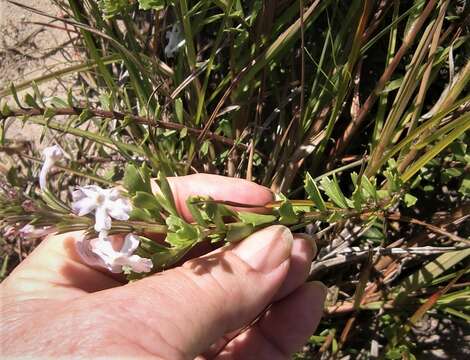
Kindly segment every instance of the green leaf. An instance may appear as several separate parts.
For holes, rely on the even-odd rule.
[[[123,180],[124,186],[130,195],[135,195],[137,191],[152,193],[151,189],[150,178],[148,171],[144,164],[140,170],[134,164],[130,164],[126,167],[125,174]]]
[[[146,209],[138,208],[134,207],[131,212],[130,215],[130,220],[134,220],[141,221],[151,222],[154,220],[150,212]]]
[[[467,175],[462,181],[461,185],[458,191],[463,195],[466,196],[470,196],[470,175]]]
[[[68,106],[67,102],[62,99],[58,97],[53,97],[50,101],[51,104],[57,108],[66,108]]]
[[[239,213],[238,211],[238,218],[245,224],[249,224],[255,226],[255,227],[264,225],[269,224],[273,222],[277,219],[277,217],[273,215],[257,214],[256,213],[240,211]]]
[[[39,108],[39,106],[33,97],[29,94],[29,93],[25,95],[24,102],[29,106],[32,108]]]
[[[41,194],[44,201],[47,205],[57,213],[68,214],[71,212],[71,209],[59,199],[48,189],[43,189]]]
[[[43,115],[44,119],[46,119],[48,121],[53,118],[56,114],[56,111],[52,108],[45,108]]]
[[[154,195],[147,192],[139,191],[137,191],[135,196],[132,199],[133,205],[138,208],[151,209],[160,209],[160,207]]]
[[[184,112],[183,103],[180,97],[175,100],[174,107],[175,105],[175,111],[176,117],[179,123],[183,124],[184,122],[184,116],[183,118]],[[180,137],[183,138],[186,136],[187,132],[187,128],[185,127],[181,130],[180,135]],[[183,130],[185,130],[185,132],[183,135]]]
[[[143,10],[149,10],[151,9],[159,11],[160,10],[164,9],[164,8],[166,5],[166,1],[164,0],[138,0],[139,4],[139,8]]]
[[[3,117],[7,117],[11,115],[13,113],[6,102],[4,103],[3,104],[0,112]]]
[[[210,142],[211,141],[207,140],[203,142],[199,150],[201,155],[205,156],[207,155],[209,151]]]
[[[177,248],[173,248],[161,247],[157,252],[153,253],[151,258],[154,265],[157,269],[164,269],[174,264],[182,258],[191,248],[190,245],[189,247]]]
[[[307,171],[304,182],[304,187],[309,199],[313,201],[318,209],[321,211],[326,211],[326,207],[325,203],[317,186],[315,182],[309,173]]]
[[[299,218],[298,217],[295,213],[291,203],[288,201],[284,201],[281,205],[278,210],[280,215],[279,221],[283,224],[286,225],[290,225],[295,224],[299,222]]]
[[[321,184],[323,188],[323,189],[329,198],[338,206],[342,208],[348,208],[348,205],[345,197],[341,190],[337,181],[335,177],[334,176],[334,181],[332,181],[327,177],[326,177],[321,180]]]
[[[356,186],[355,190],[352,195],[353,205],[355,210],[359,211],[362,209],[362,205],[364,202],[363,194],[362,190],[360,186]]]
[[[202,239],[202,235],[200,230],[198,226],[189,224],[179,217],[174,215],[170,215],[166,220],[169,232],[167,234],[166,238],[166,242],[176,247],[183,247],[192,246],[196,242]]]
[[[164,174],[160,171],[157,177],[159,187],[160,191],[153,195],[157,198],[160,205],[169,213],[177,217],[178,215],[175,204],[171,188]]]
[[[434,260],[423,267],[422,267],[416,272],[404,279],[395,289],[398,294],[395,298],[395,303],[399,304],[403,302],[407,299],[409,293],[413,292],[432,283],[433,280],[452,267],[463,260],[470,255],[470,249],[464,249],[462,250],[449,252],[441,255]]]
[[[238,223],[232,223],[225,225],[227,226],[227,230],[225,240],[228,242],[237,242],[242,240],[253,233],[254,231],[254,227],[253,225],[241,222],[236,222]]]
[[[13,83],[10,83],[10,92],[13,97],[16,104],[22,109],[24,108],[20,102],[18,96],[15,86]]]
[[[99,2],[99,6],[101,10],[103,13],[105,19],[108,19],[120,14],[120,13],[127,12],[130,8],[130,4],[129,0],[100,0]]]
[[[199,201],[200,201],[204,199],[204,197],[196,196],[190,196],[186,201],[186,203],[187,207],[196,223],[201,226],[208,227],[208,221],[207,216],[205,217],[201,208],[199,205],[194,202]]]
[[[444,172],[447,176],[452,177],[458,177],[462,175],[463,173],[464,172],[460,169],[456,168],[447,168],[449,169],[445,169]]]
[[[144,252],[145,253],[141,255],[151,255],[155,253],[163,250],[168,249],[168,248],[158,243],[153,240],[143,236],[138,236],[138,237],[140,241],[139,246],[139,250],[143,250]]]
[[[363,176],[361,179],[361,184],[366,193],[375,200],[379,199],[378,198],[377,193],[376,182],[375,178],[372,178],[372,181],[367,178],[367,176]]]
[[[93,117],[93,115],[92,111],[86,108],[84,109],[83,109],[79,116],[79,123],[75,126],[78,126],[82,124],[86,121]]]
[[[364,237],[368,239],[375,240],[384,240],[385,238],[385,236],[381,230],[376,227],[371,227],[364,233]]]
[[[404,200],[406,207],[411,207],[415,205],[418,199],[414,196],[408,193],[406,193],[404,197]]]

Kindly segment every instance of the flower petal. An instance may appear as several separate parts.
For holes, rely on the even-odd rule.
[[[72,197],[73,201],[77,201],[82,199],[86,197],[85,193],[82,191],[81,187],[78,187],[77,189],[72,192]]]
[[[43,149],[42,154],[43,158],[47,160],[47,159],[51,159],[54,162],[61,160],[64,156],[64,153],[62,149],[57,145],[52,145],[54,146],[47,147]]]
[[[115,272],[119,272],[115,266],[115,261],[121,256],[120,253],[114,250],[111,239],[108,238],[106,230],[99,233],[99,238],[93,239],[90,243],[91,251],[99,258],[101,262],[101,266],[106,268],[111,271]]]
[[[47,187],[47,176],[52,167],[53,167],[54,163],[55,162],[48,158],[46,158],[40,171],[39,178],[39,182],[41,190],[45,190]]]
[[[121,249],[120,252],[122,255],[128,255],[128,256],[132,255],[135,250],[136,250],[140,243],[140,241],[139,237],[131,233],[129,233],[125,238]]]
[[[129,219],[129,215],[132,210],[132,207],[130,201],[126,198],[120,198],[112,202],[108,200],[106,203],[106,207],[108,210],[108,214],[113,218],[119,220],[127,220]]]
[[[96,185],[86,185],[88,186],[80,187],[79,188],[84,194],[86,196],[91,198],[95,198],[97,195],[102,194],[103,190],[102,188]]]
[[[137,255],[133,255],[127,258],[127,264],[125,264],[130,266],[134,272],[139,273],[146,273],[151,271],[153,267],[153,264],[151,259],[141,257]]]
[[[125,256],[118,258],[114,261],[113,266],[114,271],[113,272],[117,271],[119,266],[122,272],[122,266],[127,266],[131,268],[131,270],[137,273],[146,273],[151,271],[153,267],[153,263],[152,263],[151,259],[141,257],[137,255],[130,256]]]
[[[105,207],[103,206],[97,206],[95,212],[95,223],[94,227],[96,232],[106,231],[111,229],[111,218],[108,214]]]
[[[88,197],[84,197],[72,203],[71,207],[72,207],[73,212],[79,216],[83,216],[90,213],[91,212],[97,207],[95,202],[94,199]]]
[[[91,243],[90,239],[86,239],[83,237],[78,240],[75,243],[76,250],[81,258],[87,265],[91,266],[95,266],[106,267],[105,263],[101,257],[92,251],[91,247]]]

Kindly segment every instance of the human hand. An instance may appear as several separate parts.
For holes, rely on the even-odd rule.
[[[138,358],[149,357],[167,359],[287,359],[302,346],[317,326],[321,316],[326,292],[321,283],[305,283],[310,265],[316,251],[313,241],[305,236],[293,235],[284,226],[271,226],[252,235],[238,244],[226,246],[186,262],[181,266],[146,278],[137,282],[124,285],[115,276],[84,264],[74,248],[82,234],[78,232],[47,237],[12,273],[1,285],[0,334],[0,353],[2,357],[41,358],[72,357]],[[178,210],[183,217],[190,221],[190,214],[184,203],[187,197],[194,194],[208,195],[218,200],[227,200],[250,204],[262,204],[272,200],[272,195],[268,189],[246,181],[210,175],[193,175],[169,179]],[[255,320],[269,306],[268,310]]]

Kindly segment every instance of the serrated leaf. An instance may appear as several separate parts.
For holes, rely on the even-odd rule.
[[[208,226],[208,221],[204,217],[204,215],[201,209],[198,205],[193,202],[197,201],[200,201],[202,197],[196,196],[190,196],[186,201],[186,203],[187,207],[196,223],[199,225],[206,227]]]
[[[225,240],[228,242],[237,242],[242,240],[253,233],[254,229],[253,225],[241,222],[236,222],[238,223],[232,223],[225,225],[227,226],[227,230]]]
[[[123,181],[124,186],[130,195],[135,195],[136,192],[139,191],[151,193],[151,188],[150,179],[147,172],[143,168],[139,169],[133,164],[129,164],[126,168],[124,176]],[[142,174],[142,170],[144,170]]]
[[[157,252],[163,251],[168,249],[170,249],[158,243],[153,240],[146,237],[140,235],[138,237],[140,241],[139,246],[139,250],[143,250],[145,253],[145,255],[151,255]]]
[[[135,195],[132,199],[133,205],[138,208],[151,209],[159,209],[160,207],[154,195],[147,192],[139,191],[137,191]]]
[[[325,203],[317,186],[315,182],[309,173],[307,171],[304,183],[304,187],[309,199],[313,201],[314,202],[316,207],[321,211],[326,211],[326,207]]]
[[[355,190],[352,195],[352,199],[354,208],[355,210],[359,211],[362,209],[362,205],[364,201],[362,191],[360,187],[356,186]]]
[[[363,176],[361,179],[361,184],[366,193],[375,200],[377,200],[377,194],[376,181],[375,179],[371,180],[374,182],[371,182],[367,176]]]
[[[290,225],[298,223],[299,219],[297,215],[295,213],[291,203],[288,201],[284,201],[278,209],[280,217],[279,220],[282,224],[286,225]]]
[[[183,247],[192,246],[192,244],[202,239],[202,235],[200,230],[198,226],[189,224],[179,217],[177,216],[171,215],[165,220],[169,231],[166,237],[166,242],[176,247]]]
[[[130,220],[144,221],[151,222],[154,220],[150,212],[146,209],[136,208],[134,207],[131,212],[130,215]]]
[[[238,218],[245,224],[249,224],[255,226],[259,226],[269,224],[273,222],[277,219],[277,217],[273,215],[259,214],[248,212],[247,212],[242,211],[238,212]]]
[[[161,206],[169,213],[177,217],[178,215],[175,204],[171,188],[163,172],[159,172],[158,177],[157,175],[158,185],[161,192],[154,194],[158,201]]]
[[[328,178],[326,177],[321,180],[321,184],[323,188],[323,189],[329,198],[338,206],[342,208],[348,208],[348,205],[346,199],[339,186],[335,177],[333,182]]]
[[[139,4],[139,8],[143,10],[148,10],[152,9],[158,11],[164,9],[164,8],[166,5],[166,1],[164,0],[138,0]]]
[[[115,16],[128,11],[130,7],[131,3],[127,0],[100,0],[99,2],[99,6],[100,8],[103,13],[105,19],[109,19]]]

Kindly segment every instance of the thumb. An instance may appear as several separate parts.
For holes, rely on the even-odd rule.
[[[293,237],[288,228],[277,225],[259,231],[238,244],[225,247],[202,257],[188,261],[182,266],[116,289],[109,290],[108,294],[113,294],[113,301],[120,309],[127,308],[129,318],[143,323],[151,331],[146,331],[147,337],[139,336],[138,340],[144,348],[164,358],[178,359],[193,358],[204,351],[213,343],[225,334],[245,326],[255,319],[269,303],[285,279],[289,266]],[[132,307],[122,306],[122,302],[133,305]]]

